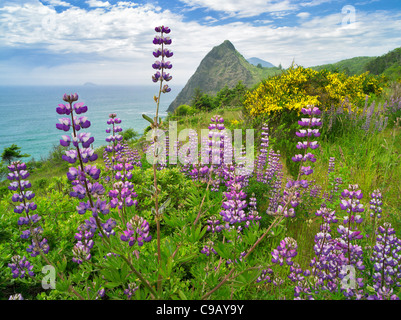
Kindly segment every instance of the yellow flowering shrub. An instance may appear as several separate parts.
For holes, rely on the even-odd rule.
[[[370,93],[380,94],[382,90],[379,84],[379,80],[374,77],[370,76],[368,72],[360,75],[348,76],[344,73],[332,73],[326,70],[316,71],[312,69],[294,65],[283,73],[269,78],[261,82],[255,90],[249,91],[245,94],[244,105],[251,116],[255,115],[264,114],[279,113],[283,110],[296,110],[300,112],[301,108],[307,105],[314,105],[318,106],[322,109],[326,109],[330,107],[333,102],[336,105],[342,103],[347,99],[353,109],[365,100],[366,96]]]

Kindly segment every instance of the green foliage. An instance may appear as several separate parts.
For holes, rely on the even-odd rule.
[[[396,67],[401,65],[401,48],[397,48],[367,63],[366,67],[366,71],[367,70],[376,75],[378,75],[382,74],[389,68],[396,68]],[[398,76],[399,78],[399,73]]]
[[[16,145],[17,144],[13,144],[9,147],[4,148],[4,149],[1,155],[1,159],[3,162],[7,162],[9,164],[13,161],[19,160],[22,158],[26,157],[30,157],[30,155],[28,154],[21,154],[21,148]]]
[[[342,60],[338,62],[331,64],[322,65],[311,68],[318,71],[325,69],[331,72],[339,72],[339,73],[343,72],[350,76],[355,75],[359,75],[367,71],[366,65],[377,57],[366,57],[362,56],[360,57],[356,57],[349,59]]]
[[[203,91],[200,91],[195,93],[194,97],[191,103],[192,107],[198,110],[203,111],[209,111],[218,107],[217,106],[215,99],[211,96],[202,92]]]
[[[188,105],[180,105],[179,107],[175,109],[174,114],[174,115],[181,116],[188,116],[192,115],[196,113],[196,109]]]
[[[122,134],[124,141],[137,140],[139,133],[132,128],[127,128],[129,129],[124,130]]]
[[[217,108],[241,106],[243,104],[244,96],[247,90],[247,86],[246,88],[240,80],[236,86],[230,89],[228,86],[224,86],[222,89],[217,92],[215,96],[203,93],[199,88],[196,88],[191,103],[192,107],[200,111],[209,111],[213,110]]]

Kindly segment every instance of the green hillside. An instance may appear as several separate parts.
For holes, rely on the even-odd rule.
[[[349,75],[358,75],[366,72],[366,65],[376,59],[376,57],[361,56],[343,60],[332,64],[328,64],[316,66],[310,68],[319,71],[326,69],[332,72],[335,71],[344,72]]]
[[[401,79],[401,48],[397,48],[381,56],[377,57],[361,56],[343,60],[332,64],[328,64],[311,67],[313,69],[318,71],[325,69],[332,71],[344,72],[349,75],[358,75],[368,71],[372,74],[385,76],[390,81],[395,81]]]
[[[401,78],[401,48],[397,48],[371,61],[366,64],[366,70],[376,75],[382,75],[386,76],[390,80],[397,80]]]

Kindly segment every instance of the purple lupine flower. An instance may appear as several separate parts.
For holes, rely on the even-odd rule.
[[[91,259],[90,249],[93,247],[93,240],[88,240],[90,241],[84,242],[78,241],[74,247],[72,251],[74,256],[73,255],[72,261],[78,264],[82,264],[83,262]]]
[[[268,148],[269,144],[268,131],[268,127],[265,123],[262,127],[261,136],[261,140],[258,158],[257,171],[257,181],[265,183],[267,182],[264,178],[265,164],[266,166]]]
[[[358,185],[349,185],[350,190],[346,189],[342,192],[342,198],[340,204],[341,210],[346,210],[348,214],[343,218],[343,223],[338,226],[337,230],[341,236],[334,240],[334,252],[338,252],[337,256],[340,260],[336,259],[338,277],[342,280],[345,275],[343,267],[351,265],[360,271],[365,269],[363,262],[363,254],[362,247],[357,242],[364,237],[358,229],[358,224],[362,223],[363,219],[360,215],[354,215],[355,212],[362,212],[363,208],[359,201],[363,196],[360,190],[358,190]],[[347,289],[342,291],[344,295],[348,298],[355,296],[358,298],[361,297],[361,289],[353,288],[351,289]],[[360,280],[357,285],[360,287],[364,284]]]
[[[138,196],[134,190],[134,187],[132,183],[127,181],[123,182],[122,181],[118,181],[113,184],[113,189],[109,191],[109,197],[111,198],[110,205],[113,208],[118,207],[120,210],[124,207],[129,207],[134,205],[137,206],[138,204],[137,200],[133,200]]]
[[[301,166],[300,170],[300,174],[303,175],[309,175],[313,173],[313,168],[312,170],[311,166],[306,167],[302,166]]]
[[[249,206],[249,212],[247,218],[247,220],[245,226],[246,228],[250,226],[251,223],[259,223],[257,222],[263,218],[259,215],[259,213],[257,209],[257,200],[254,193],[252,196],[250,197]]]
[[[169,27],[161,26],[161,31],[162,33],[166,33],[167,34],[171,32],[171,29]]]
[[[88,107],[84,105],[85,104],[81,102],[79,103],[75,103],[73,106],[74,109],[76,114],[86,113],[88,109]]]
[[[20,183],[15,184],[11,182],[9,189],[17,192],[12,195],[12,202],[19,202],[19,204],[15,205],[14,212],[20,214],[24,213],[23,217],[19,217],[17,224],[21,226],[27,225],[30,229],[22,230],[21,239],[28,239],[32,238],[32,244],[27,248],[27,252],[32,252],[31,256],[35,256],[41,252],[47,254],[49,250],[49,246],[47,244],[47,239],[43,238],[42,237],[43,228],[37,223],[42,219],[39,215],[32,213],[38,208],[34,201],[28,202],[36,196],[31,190],[26,190],[32,186],[26,179],[29,175],[29,173],[26,169],[26,164],[19,161],[11,163],[8,167],[12,175],[9,176],[9,180],[16,180]]]
[[[171,51],[170,50],[170,49],[166,48],[168,49],[163,49],[162,53],[161,53],[163,57],[165,57],[169,58],[173,56],[173,52]]]
[[[349,189],[351,189],[351,192],[347,189],[344,190],[341,194],[341,199],[340,206],[342,210],[346,210],[348,213],[353,212],[363,212],[364,210],[363,204],[361,204],[359,200],[363,197],[363,192],[362,194],[361,190],[356,190],[360,187],[357,185],[349,185]]]
[[[139,285],[138,287],[135,283],[129,283],[128,286],[128,288],[124,290],[124,294],[128,296],[126,297],[129,299],[131,299],[132,295],[139,289]]]
[[[37,239],[32,239],[32,244],[25,250],[28,252],[30,252],[32,257],[34,257],[40,254],[40,250],[41,251],[45,254],[47,254],[49,250],[49,246],[47,243],[47,239],[45,238],[40,241],[36,240]]]
[[[122,241],[128,242],[129,246],[133,246],[136,243],[138,243],[138,246],[142,246],[146,242],[151,241],[151,235],[149,235],[149,224],[146,220],[136,214],[135,217],[130,220],[127,224],[127,230],[124,230],[122,235],[120,237]]]
[[[369,298],[390,299],[392,295],[387,295],[387,297],[383,297],[386,290],[392,290],[395,286],[400,287],[401,285],[401,274],[399,270],[401,263],[401,242],[395,234],[395,230],[390,223],[385,223],[377,228],[376,236],[377,234],[376,241],[371,258],[373,265],[374,271],[372,276],[374,283],[373,287],[377,293]]]
[[[213,247],[214,244],[213,241],[209,241],[207,245],[204,246],[200,252],[206,255],[207,256],[208,256],[212,253],[216,255],[217,255],[217,253]]]
[[[245,211],[243,210],[247,205],[245,200],[241,200],[246,198],[246,193],[239,189],[241,185],[237,184],[232,187],[230,192],[226,192],[224,193],[226,197],[227,201],[223,201],[222,208],[225,209],[221,211],[220,214],[223,218],[223,220],[232,224],[239,222],[245,221],[246,219]]]
[[[65,150],[65,155],[62,155],[62,159],[70,163],[70,164],[74,164],[76,162],[77,158],[77,151],[75,150],[67,150],[66,152]]]
[[[276,212],[278,208],[279,202],[280,192],[282,185],[283,173],[282,169],[283,165],[279,162],[280,156],[279,150],[276,154],[272,149],[269,154],[268,161],[268,168],[266,171],[265,180],[270,184],[272,184],[272,188],[271,193],[269,199],[269,206],[265,213],[269,214],[269,215]],[[276,178],[273,180],[274,176]]]
[[[287,237],[286,238],[280,241],[280,245],[275,249],[271,252],[272,258],[272,262],[276,264],[277,262],[281,267],[284,263],[284,259],[287,265],[293,265],[293,261],[292,258],[294,258],[297,254],[297,243],[293,238]]]
[[[152,77],[152,81],[156,83],[156,82],[161,81],[161,82],[166,81],[170,81],[173,77],[169,74],[164,72],[164,70],[173,68],[170,61],[165,61],[164,58],[169,58],[174,54],[169,50],[163,47],[172,43],[171,37],[165,37],[163,33],[167,34],[171,32],[170,27],[161,26],[155,28],[156,33],[157,31],[161,35],[156,35],[153,40],[153,43],[157,45],[161,45],[161,48],[156,49],[153,53],[154,57],[158,58],[162,56],[162,61],[156,61],[152,64],[152,68],[158,70]],[[171,91],[172,89],[165,85],[161,92],[166,93]]]
[[[84,211],[83,213],[87,211],[85,210],[91,210],[92,212],[93,217],[97,217],[100,212],[102,215],[106,215],[110,212],[109,211],[111,205],[105,200],[102,201],[99,197],[96,201],[93,205],[93,207],[90,206],[90,204],[86,204],[86,206],[82,206],[81,208],[78,208],[82,211],[80,212]]]
[[[371,193],[371,199],[369,203],[370,205],[370,210],[372,210],[373,211],[369,214],[372,218],[376,217],[379,219],[381,218],[382,208],[381,206],[383,205],[382,199],[382,195],[380,191],[381,190],[373,190],[375,191]]]
[[[314,137],[319,137],[320,135],[319,129],[311,129],[311,127],[318,126],[322,124],[319,118],[313,117],[321,114],[319,108],[309,105],[305,108],[301,108],[301,112],[305,115],[309,115],[311,118],[302,118],[297,122],[301,126],[308,127],[305,129],[301,129],[295,134],[302,139],[307,137],[307,141],[301,141],[297,143],[296,148],[300,150],[304,150],[304,154],[298,154],[291,158],[295,162],[304,162],[309,161],[313,163],[316,162],[315,155],[307,151],[308,148],[313,150],[319,147],[318,141],[309,141],[309,138]],[[299,186],[306,188],[311,184],[307,180],[303,180],[302,184],[298,181],[293,181],[290,185],[287,183],[286,189],[283,193],[283,198],[281,210],[285,216],[295,216],[294,207],[298,205],[299,192],[298,194],[296,190]],[[299,176],[312,174],[314,172],[312,166],[301,165],[299,171]],[[284,209],[289,202],[293,208],[288,211]],[[293,198],[289,198],[291,194]]]
[[[75,103],[72,107],[72,102],[77,101],[78,97],[77,94],[70,95],[64,94],[63,100],[69,103],[68,105],[61,105],[55,110],[60,114],[72,115],[70,118],[61,118],[56,126],[59,129],[65,131],[69,131],[71,127],[73,129],[72,136],[63,135],[60,141],[60,145],[67,147],[72,143],[76,149],[74,150],[67,150],[65,155],[61,156],[64,160],[72,164],[76,162],[79,152],[84,162],[97,160],[97,157],[89,147],[94,141],[94,138],[88,133],[76,133],[78,130],[90,127],[90,122],[86,116],[77,117],[73,114],[82,114],[87,112],[88,108],[82,103]],[[81,143],[82,149],[78,148]]]
[[[211,216],[207,221],[208,226],[207,227],[207,231],[211,231],[212,233],[219,232],[222,230],[222,226],[220,224],[220,220],[217,219],[216,216]]]
[[[60,117],[59,122],[61,122],[56,124],[56,128],[63,131],[69,131],[71,126],[71,120],[68,118],[61,118]]]
[[[270,268],[266,269],[263,269],[260,276],[258,277],[256,281],[257,283],[264,282],[270,283],[272,282],[272,278],[273,270]]]
[[[330,157],[329,162],[329,164],[328,173],[333,172],[335,167],[335,159],[334,157]]]
[[[203,152],[205,152],[207,157],[205,162],[210,165],[210,168],[213,173],[212,184],[211,191],[218,191],[224,174],[225,166],[225,153],[230,154],[229,145],[226,146],[224,142],[225,138],[225,133],[224,118],[219,115],[216,115],[211,118],[211,123],[209,127],[209,132],[208,136],[209,138],[206,148]]]
[[[56,107],[56,112],[61,115],[65,114],[68,115],[71,113],[70,105],[59,104],[58,107],[57,109]]]
[[[164,85],[161,92],[163,93],[167,93],[171,91],[171,89],[168,85]]]
[[[170,81],[172,78],[173,77],[169,75],[171,74],[163,72],[162,75],[162,76],[165,82],[166,81]]]
[[[84,220],[86,221],[77,228],[78,232],[75,235],[75,239],[78,240],[73,249],[73,256],[72,261],[78,264],[82,264],[85,260],[86,261],[90,260],[92,256],[90,252],[94,245],[93,238],[97,229],[96,221],[94,217],[90,217],[88,220]]]
[[[65,94],[63,95],[63,99],[65,102],[69,102],[71,104],[73,102],[78,100],[78,95],[76,92],[75,94],[71,94],[69,95]]]
[[[21,258],[20,256],[16,255],[11,258],[12,262],[8,264],[8,266],[11,270],[13,279],[14,278],[23,278],[27,275],[31,276],[32,277],[36,274],[32,271],[33,267],[30,262],[29,262],[25,256]]]

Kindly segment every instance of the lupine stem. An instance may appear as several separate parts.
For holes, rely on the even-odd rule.
[[[205,198],[211,182],[212,182],[211,175],[213,168],[211,168],[209,175],[209,177],[207,185],[204,196],[201,202],[198,214],[193,224],[193,225],[197,225],[196,224],[200,218],[201,214],[201,210],[204,203]]]
[[[145,280],[140,272],[136,270],[134,266],[132,264],[128,259],[128,258],[123,255],[121,255],[121,256],[135,274],[141,281],[149,290],[151,293],[153,299],[158,295],[150,285],[147,280]]]

